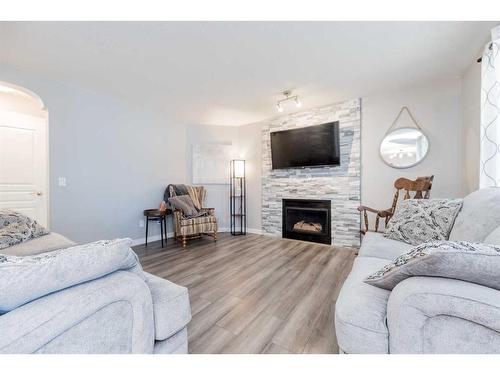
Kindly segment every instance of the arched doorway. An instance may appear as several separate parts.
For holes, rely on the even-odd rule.
[[[49,188],[48,169],[49,165],[48,150],[48,112],[39,96],[24,88],[8,83],[0,81],[0,208],[6,208],[16,210],[34,218],[44,226],[49,227]]]

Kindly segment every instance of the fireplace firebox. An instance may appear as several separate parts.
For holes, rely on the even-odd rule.
[[[331,200],[288,199],[282,199],[282,237],[287,238],[300,240],[327,244],[331,244]]]

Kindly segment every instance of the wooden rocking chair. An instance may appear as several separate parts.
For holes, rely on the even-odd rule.
[[[363,212],[365,228],[359,231],[363,234],[366,234],[369,230],[368,212],[376,213],[375,226],[375,232],[378,232],[379,223],[381,218],[383,219],[386,227],[394,213],[399,199],[400,190],[406,190],[403,199],[411,199],[410,192],[415,193],[412,199],[427,199],[430,197],[430,193],[434,176],[426,176],[424,177],[419,177],[415,180],[411,180],[404,178],[400,178],[395,181],[394,184],[396,191],[394,195],[391,208],[384,210],[378,210],[365,206],[358,207],[358,211]]]

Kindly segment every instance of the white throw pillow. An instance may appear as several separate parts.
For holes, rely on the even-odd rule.
[[[472,243],[464,241],[455,242],[451,241],[436,241],[419,245],[396,259],[365,279],[365,283],[385,289],[391,290],[400,282],[412,276],[418,276],[441,277],[461,280],[470,282],[500,290],[500,247],[481,243]]]
[[[440,240],[447,240],[455,219],[459,212],[462,206],[462,199],[408,199],[401,202],[398,206],[385,231],[384,236],[391,239],[405,242],[413,245],[417,245],[426,242]]]
[[[5,209],[1,209],[0,212],[0,250],[29,240],[35,238],[48,234],[48,230],[38,224],[36,220],[18,212]]]

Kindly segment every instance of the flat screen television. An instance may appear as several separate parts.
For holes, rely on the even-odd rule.
[[[334,166],[340,165],[339,126],[338,121],[314,126],[274,132],[270,133],[271,143],[272,165],[272,169],[300,168],[311,167]]]

